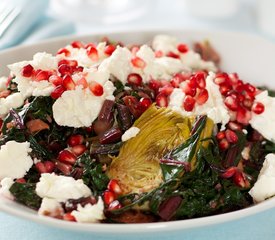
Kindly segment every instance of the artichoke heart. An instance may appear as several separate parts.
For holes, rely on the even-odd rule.
[[[140,118],[135,121],[134,126],[140,129],[140,131],[137,136],[125,142],[121,148],[118,156],[113,159],[107,173],[109,177],[118,180],[123,191],[123,194],[134,193],[142,193],[147,192],[159,186],[163,181],[162,172],[159,161],[165,154],[184,142],[189,138],[192,124],[193,118],[184,117],[180,114],[168,108],[158,108],[154,105],[153,105],[143,113]]]

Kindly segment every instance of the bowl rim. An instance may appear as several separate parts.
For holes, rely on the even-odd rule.
[[[146,232],[146,233],[159,232],[167,232],[171,231],[189,229],[218,224],[250,216],[262,212],[266,211],[271,208],[275,207],[275,198],[272,198],[258,204],[253,205],[243,209],[227,213],[197,218],[164,222],[126,224],[98,223],[81,223],[69,222],[35,214],[35,211],[32,212],[21,209],[14,208],[7,203],[11,202],[18,205],[21,205],[11,200],[5,199],[0,194],[0,210],[4,212],[18,217],[49,226],[77,231],[81,231],[97,233],[110,233],[108,234],[117,233],[122,234]],[[12,53],[16,51],[31,47],[38,47],[48,43],[51,44],[63,41],[71,41],[78,38],[79,40],[90,37],[97,37],[116,34],[146,33],[154,34],[184,32],[187,34],[198,34],[202,33],[221,34],[231,37],[252,38],[263,41],[268,44],[275,46],[271,41],[255,34],[221,30],[214,30],[182,28],[171,28],[167,29],[159,28],[142,28],[144,29],[118,30],[112,30],[88,34],[74,34],[67,36],[63,36],[37,42],[33,44],[20,45],[0,51],[0,55]]]

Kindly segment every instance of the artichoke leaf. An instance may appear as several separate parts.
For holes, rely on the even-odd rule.
[[[144,193],[156,188],[163,183],[163,179],[162,170],[160,166],[160,159],[168,153],[184,142],[189,138],[192,124],[190,118],[184,117],[180,114],[168,108],[158,108],[154,105],[151,105],[135,122],[133,126],[138,127],[140,131],[137,136],[125,142],[121,148],[118,156],[113,159],[107,172],[108,177],[118,180],[124,194],[137,193]]]

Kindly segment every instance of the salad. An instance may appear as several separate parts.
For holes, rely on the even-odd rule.
[[[0,78],[0,194],[37,211],[41,215],[69,221],[89,223],[143,223],[187,219],[220,214],[248,207],[275,195],[275,130],[273,126],[275,105],[274,92],[247,82],[235,73],[226,73],[219,67],[220,57],[208,41],[195,43],[193,48],[171,36],[158,34],[149,45],[125,45],[105,39],[98,43],[84,43],[76,41],[58,50],[56,55],[40,52],[34,55],[32,60],[9,64],[10,76]]]

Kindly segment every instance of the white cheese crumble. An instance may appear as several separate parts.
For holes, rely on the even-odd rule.
[[[104,204],[101,198],[100,196],[97,203],[93,205],[91,204],[87,204],[83,207],[79,204],[78,203],[77,210],[72,211],[71,216],[72,214],[75,218],[77,222],[88,223],[95,223],[100,221],[101,220],[105,219],[104,212]]]
[[[52,174],[47,173],[41,174],[39,181],[36,186],[36,194],[42,198],[49,198],[54,199],[60,202],[63,202],[69,199],[78,199],[82,197],[87,197],[91,195],[91,191],[88,186],[84,184],[83,180],[79,179],[80,180],[75,180],[74,178],[65,176],[60,176],[53,173]]]
[[[275,116],[274,112],[275,108],[275,98],[273,97],[268,96],[268,91],[264,91],[257,95],[256,94],[255,102],[259,102],[263,104],[265,108],[263,113],[259,114],[257,114],[252,111],[252,117],[250,121],[249,122],[254,129],[255,129],[267,139],[271,141],[275,142],[275,127],[274,129]]]
[[[267,155],[266,155],[264,163],[257,180],[256,182],[249,192],[255,202],[261,202],[271,197],[275,196],[275,154],[269,154]]]
[[[13,179],[18,178],[23,178],[25,175],[29,170],[33,164],[33,162],[29,154],[32,150],[30,147],[30,143],[28,142],[24,142],[20,143],[15,141],[8,141],[6,144],[1,146],[0,151],[0,179],[2,179],[8,177]]]
[[[64,213],[64,211],[60,203],[55,199],[47,198],[43,198],[39,209],[38,212],[39,215],[43,215],[53,217],[59,217],[63,215]]]
[[[130,139],[135,137],[140,131],[140,129],[136,127],[132,127],[130,128],[124,132],[124,134],[122,136],[122,141],[124,142],[129,140]]]
[[[12,178],[6,177],[7,178],[3,178],[0,183],[1,186],[0,191],[0,195],[1,195],[9,199],[13,200],[14,198],[14,197],[9,190],[12,185],[13,185],[14,181]]]
[[[22,106],[24,103],[24,99],[23,95],[19,92],[17,92],[10,95],[5,98],[0,98],[0,117],[3,117],[8,114],[9,110],[13,108],[17,108]]]
[[[91,126],[92,122],[96,119],[100,111],[102,106],[105,99],[114,99],[112,94],[115,89],[111,81],[107,81],[103,86],[104,90],[104,94],[101,96],[94,96],[89,89],[81,89],[81,87],[77,87],[75,90],[65,91],[60,98],[58,98],[52,106],[54,119],[59,125],[73,127],[77,128],[82,127],[87,127]]]
[[[161,51],[164,53],[162,54],[166,54],[170,52],[178,53],[177,46],[179,43],[178,39],[174,37],[167,35],[158,35],[156,36],[155,36],[152,42],[152,46],[155,51]]]

